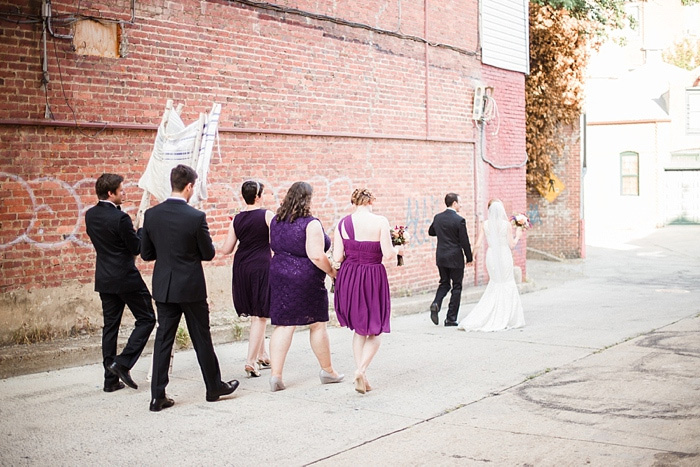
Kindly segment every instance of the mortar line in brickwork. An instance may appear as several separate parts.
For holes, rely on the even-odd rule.
[[[431,136],[416,136],[389,134],[362,133],[326,132],[295,130],[219,127],[218,132],[223,133],[258,134],[315,137],[326,137],[386,140],[397,140],[475,144],[476,138],[451,138]],[[25,126],[81,128],[99,128],[121,130],[150,131],[157,131],[159,125],[147,124],[133,124],[89,122],[82,122],[77,124],[73,121],[55,121],[8,119],[0,119],[0,126]]]

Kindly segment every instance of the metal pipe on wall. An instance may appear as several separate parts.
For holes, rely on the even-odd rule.
[[[250,128],[219,127],[220,133],[261,134],[291,136],[328,137],[386,140],[394,140],[473,144],[477,141],[473,138],[423,137],[393,134],[362,133],[329,132]],[[49,120],[15,119],[0,119],[0,126],[26,126],[80,128],[90,128],[143,131],[157,131],[158,125],[153,124],[136,124],[93,122],[84,122]]]

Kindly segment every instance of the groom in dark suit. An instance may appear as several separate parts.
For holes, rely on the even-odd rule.
[[[120,210],[124,196],[123,177],[115,174],[106,173],[97,178],[95,189],[99,202],[85,213],[86,229],[96,251],[95,288],[101,297],[104,323],[102,337],[103,364],[105,368],[104,379],[104,392],[111,392],[124,388],[124,384],[120,380],[136,390],[137,386],[130,376],[130,371],[141,354],[155,325],[155,318],[151,296],[135,264],[135,257],[140,251],[140,236],[134,229],[130,216]],[[117,338],[125,305],[127,305],[136,319],[134,328],[121,354],[117,355]]]
[[[473,259],[467,231],[465,218],[458,214],[460,207],[460,199],[458,194],[448,193],[445,197],[446,210],[436,215],[428,230],[429,236],[437,236],[436,262],[440,277],[439,285],[434,299],[430,307],[431,319],[434,324],[438,325],[438,315],[444,298],[451,288],[451,296],[444,326],[457,326],[457,319],[460,305],[465,263],[471,263]]]
[[[156,301],[158,324],[154,343],[151,411],[159,411],[174,405],[174,401],[166,396],[165,390],[169,380],[168,373],[172,348],[180,320],[183,314],[195,350],[206,388],[206,400],[212,402],[235,391],[239,384],[237,380],[226,382],[221,381],[220,367],[211,339],[205,277],[201,262],[212,260],[216,254],[209,231],[205,213],[194,208],[187,204],[192,196],[197,175],[191,167],[179,165],[171,170],[170,179],[172,191],[169,198],[145,212],[141,252],[142,258],[147,261],[155,260],[152,284],[153,296]]]

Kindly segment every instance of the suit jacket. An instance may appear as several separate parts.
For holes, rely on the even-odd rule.
[[[429,236],[437,236],[436,265],[453,268],[464,268],[466,256],[466,262],[472,262],[473,259],[466,226],[466,220],[452,209],[448,209],[436,215],[428,231]]]
[[[140,251],[140,236],[134,229],[132,221],[129,215],[123,212],[110,202],[99,202],[85,213],[86,230],[96,251],[95,288],[96,292],[117,294],[147,289],[145,284],[135,264],[135,257]]]
[[[145,212],[141,249],[141,257],[147,261],[155,260],[152,284],[152,295],[156,301],[164,303],[185,303],[206,300],[207,296],[206,283],[201,261],[210,261],[215,255],[215,249],[209,231],[205,213],[189,206],[185,200],[169,198]]]

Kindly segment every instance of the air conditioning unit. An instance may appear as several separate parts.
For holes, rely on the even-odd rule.
[[[484,114],[485,98],[485,86],[481,85],[477,85],[474,90],[473,111],[473,120],[478,121],[482,119]]]

